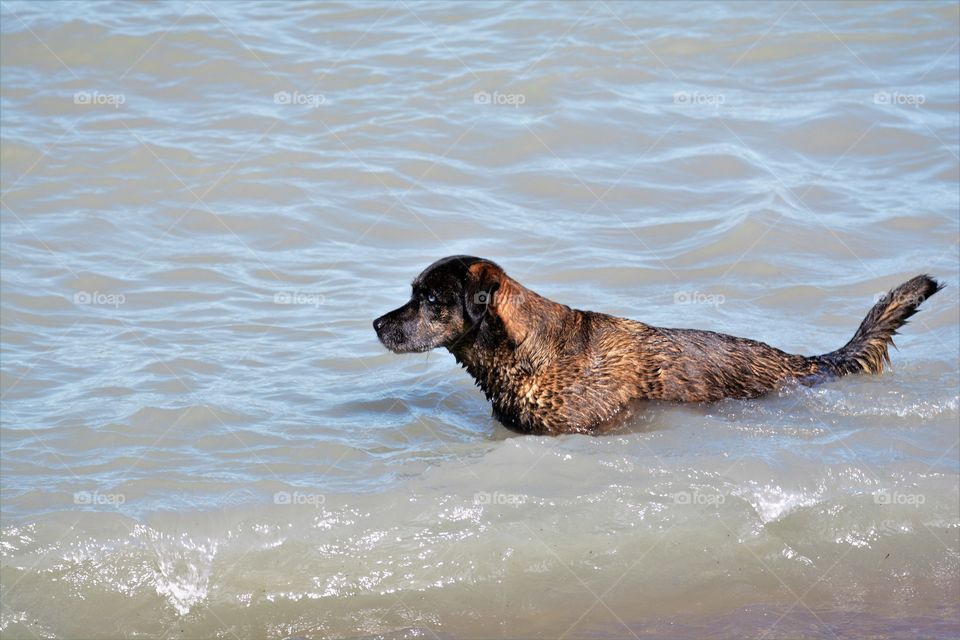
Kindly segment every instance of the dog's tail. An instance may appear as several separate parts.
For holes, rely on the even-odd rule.
[[[843,375],[851,373],[882,373],[884,362],[890,367],[888,344],[893,344],[893,337],[901,326],[907,323],[907,319],[914,315],[922,302],[943,288],[943,284],[924,274],[915,277],[888,292],[871,309],[850,341],[840,349],[814,358],[817,363],[833,375]]]

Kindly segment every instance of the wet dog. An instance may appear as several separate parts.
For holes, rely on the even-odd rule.
[[[574,309],[547,299],[520,285],[493,262],[472,256],[451,256],[433,263],[413,281],[411,301],[372,322],[380,341],[395,353],[422,352],[444,346],[471,375],[493,405],[494,416],[511,429],[530,434],[598,433],[621,423],[638,401],[707,402],[727,398],[755,398],[793,381],[808,385],[833,377],[854,373],[882,373],[893,335],[916,312],[919,304],[944,286],[927,275],[920,275],[892,290],[871,309],[852,338],[843,348],[820,356],[793,355],[757,341],[701,330],[660,328],[606,314]]]

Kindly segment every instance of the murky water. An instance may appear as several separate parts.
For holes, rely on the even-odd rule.
[[[958,278],[958,6],[954,3],[678,3],[424,4],[402,2],[376,4],[4,3],[2,7],[2,593],[0,625],[4,638],[685,637],[954,637],[960,633]],[[454,252],[488,256],[529,287],[558,301],[663,325],[707,328],[760,339],[792,352],[823,353],[846,343],[878,293],[924,271],[948,283],[899,336],[891,374],[851,378],[756,401],[685,407],[652,406],[636,423],[608,437],[519,437],[491,420],[489,406],[448,354],[393,356],[377,343],[369,321],[406,300],[409,280],[434,259]]]

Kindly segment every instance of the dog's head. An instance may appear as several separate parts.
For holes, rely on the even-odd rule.
[[[376,319],[373,326],[380,340],[387,348],[396,353],[424,352],[439,347],[453,348],[465,341],[480,327],[490,310],[504,274],[501,268],[492,262],[472,256],[450,256],[437,261],[424,270],[412,283],[412,297],[405,305]]]

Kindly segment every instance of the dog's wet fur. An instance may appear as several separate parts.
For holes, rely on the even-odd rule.
[[[600,433],[622,423],[639,401],[706,402],[729,398],[755,398],[795,381],[805,385],[852,373],[881,373],[885,362],[889,364],[888,346],[899,328],[916,312],[920,303],[944,287],[928,275],[920,275],[895,288],[873,306],[848,344],[837,350],[817,357],[789,354],[761,342],[703,330],[661,328],[597,312],[583,311],[553,302],[520,285],[492,261],[470,256],[450,256],[433,263],[413,281],[411,301],[375,320],[373,326],[382,344],[395,353],[423,352],[443,346],[465,367],[492,403],[495,418],[511,429],[529,434]]]

